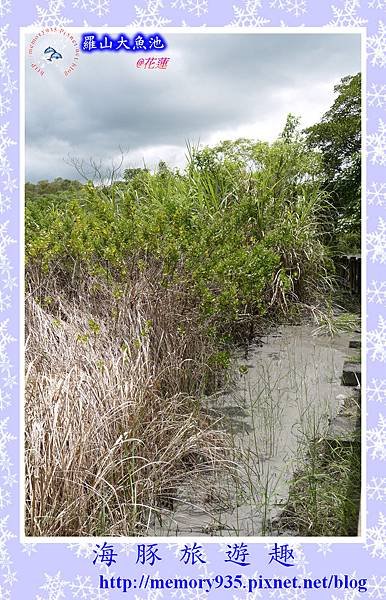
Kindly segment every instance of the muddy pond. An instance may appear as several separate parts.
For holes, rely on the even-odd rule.
[[[260,342],[234,356],[236,382],[229,391],[206,399],[206,409],[227,432],[231,459],[223,457],[229,467],[222,472],[214,472],[206,468],[200,469],[178,488],[172,510],[164,510],[150,534],[160,536],[190,535],[227,536],[251,536],[276,535],[275,522],[286,502],[292,476],[306,456],[310,441],[324,434],[331,418],[335,416],[348,393],[346,388],[340,385],[343,364],[349,353],[350,333],[332,337],[314,336],[312,325],[286,325],[262,338]]]

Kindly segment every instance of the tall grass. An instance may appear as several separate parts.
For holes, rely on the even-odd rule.
[[[217,389],[228,365],[231,343],[245,336],[268,313],[286,312],[295,301],[312,302],[327,283],[328,255],[320,235],[326,199],[320,192],[312,161],[298,146],[279,142],[273,145],[255,144],[243,159],[236,144],[235,153],[191,150],[190,161],[184,174],[164,167],[153,174],[145,170],[126,182],[117,182],[107,188],[88,185],[26,199],[27,296],[26,301],[26,529],[28,535],[134,535],[146,532],[165,506],[171,507],[176,490],[184,478],[196,469],[216,470],[227,465],[225,433],[201,409],[200,397]]]
[[[46,292],[46,305],[37,302],[32,293],[27,296],[26,307],[26,456],[27,535],[134,535],[146,532],[164,504],[171,504],[175,490],[182,478],[199,465],[210,471],[215,464],[224,462],[223,436],[199,410],[198,398],[214,374],[205,361],[211,350],[201,332],[194,307],[180,288],[160,288],[155,270],[141,275],[129,284],[123,297],[116,300],[109,288],[98,283],[97,296],[92,291],[93,280],[80,286],[76,294],[65,296],[58,282],[51,281]]]
[[[294,476],[287,506],[280,519],[280,530],[286,532],[291,531],[294,535],[303,536],[358,536],[358,524],[360,501],[360,485],[361,475],[360,452],[360,443],[358,439],[351,444],[339,443],[332,446],[325,440],[321,439],[312,442],[309,447],[308,460]]]

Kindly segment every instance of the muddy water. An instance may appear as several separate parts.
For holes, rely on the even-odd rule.
[[[252,536],[276,534],[274,523],[288,496],[290,480],[301,460],[305,458],[310,440],[323,434],[331,418],[337,413],[347,393],[345,388],[340,385],[343,363],[348,354],[349,333],[332,338],[312,336],[313,326],[286,326],[262,339],[261,344],[251,346],[246,353],[241,353],[234,358],[237,376],[234,388],[226,393],[207,399],[207,410],[218,419],[219,427],[225,428],[228,433],[233,476],[228,471],[213,473],[205,467],[177,490],[173,511],[163,511],[162,520],[153,533],[157,535],[229,535]]]

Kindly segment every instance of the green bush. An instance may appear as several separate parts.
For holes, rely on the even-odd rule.
[[[38,268],[43,276],[54,270],[76,286],[77,277],[87,274],[99,275],[117,283],[125,281],[133,269],[141,269],[155,261],[161,264],[165,286],[172,282],[182,282],[198,299],[203,317],[223,331],[246,315],[259,317],[269,310],[287,310],[289,303],[308,300],[316,293],[323,280],[328,259],[320,232],[327,201],[318,184],[318,156],[297,139],[292,141],[287,136],[270,145],[249,140],[222,143],[212,148],[196,149],[188,148],[190,158],[184,173],[174,172],[162,164],[156,172],[138,169],[125,181],[103,188],[91,184],[51,194],[26,194],[26,251],[28,268]]]

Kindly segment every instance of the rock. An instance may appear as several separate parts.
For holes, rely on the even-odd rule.
[[[344,363],[342,377],[342,385],[349,386],[358,386],[361,381],[361,363],[353,363],[348,361]]]
[[[356,340],[351,340],[349,343],[349,348],[356,349],[360,349],[361,347],[361,340],[359,339],[354,339]]]
[[[342,415],[340,414],[333,418],[330,425],[326,438],[330,443],[333,441],[348,442],[352,442],[357,431],[357,420],[355,415]]]

